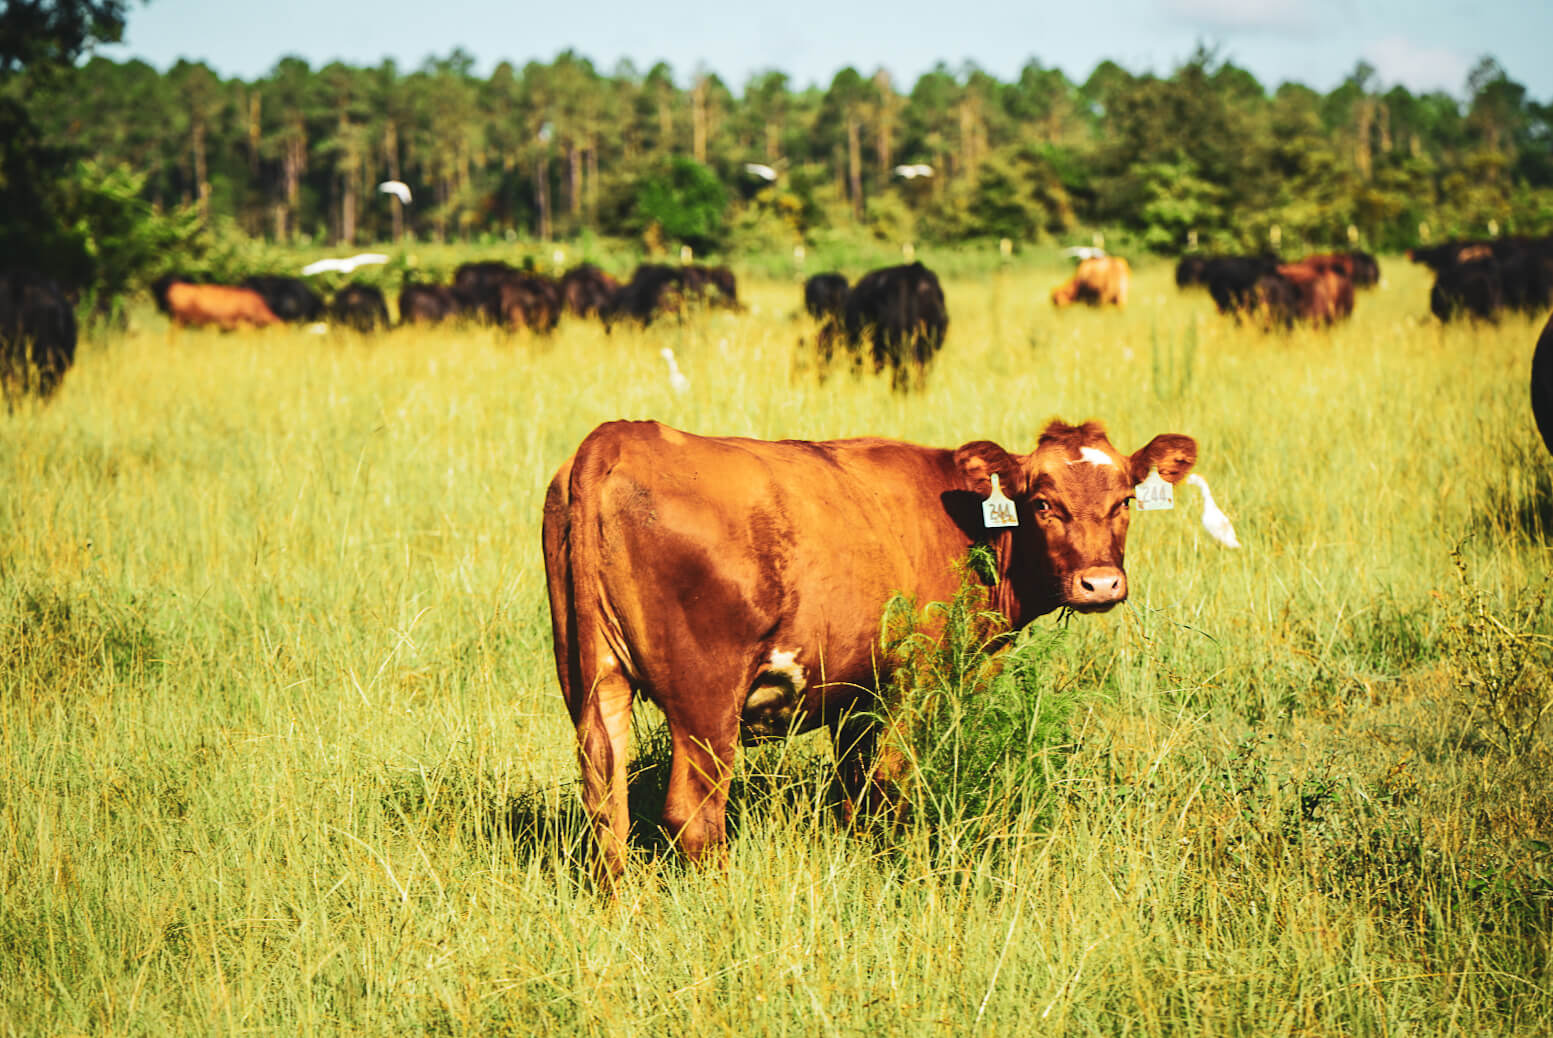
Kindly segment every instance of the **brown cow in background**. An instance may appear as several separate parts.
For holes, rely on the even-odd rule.
[[[1318,257],[1316,262],[1306,261],[1278,266],[1274,275],[1263,278],[1258,287],[1269,321],[1289,326],[1300,321],[1329,326],[1351,315],[1354,307],[1354,289],[1352,280],[1333,266],[1322,262]],[[1282,281],[1276,292],[1270,281]]]
[[[159,309],[170,317],[175,325],[182,327],[200,327],[215,325],[226,332],[243,326],[262,327],[282,323],[255,290],[235,286],[193,283],[175,275],[167,275],[153,284],[152,289]]]
[[[1125,307],[1130,281],[1130,266],[1125,259],[1118,257],[1095,257],[1081,261],[1072,278],[1051,291],[1052,304],[1059,307],[1081,301],[1093,306],[1112,304]]]

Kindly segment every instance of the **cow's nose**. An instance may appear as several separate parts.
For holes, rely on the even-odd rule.
[[[1126,574],[1120,569],[1111,565],[1086,568],[1073,576],[1070,588],[1070,606],[1081,609],[1106,609],[1124,600],[1127,596]]]

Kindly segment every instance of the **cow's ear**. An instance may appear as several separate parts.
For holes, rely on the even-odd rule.
[[[991,493],[991,475],[996,474],[1000,477],[1000,486],[1005,495],[1016,496],[1024,492],[1026,484],[1025,472],[1020,460],[992,441],[972,441],[955,450],[954,459],[965,488],[985,500]]]
[[[1187,436],[1175,434],[1162,434],[1154,438],[1144,447],[1133,454],[1130,459],[1130,473],[1135,485],[1147,477],[1151,469],[1157,469],[1164,480],[1172,484],[1178,483],[1188,475],[1195,463],[1197,456],[1197,446],[1195,440]]]

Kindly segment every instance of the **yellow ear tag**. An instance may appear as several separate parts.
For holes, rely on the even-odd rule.
[[[1000,488],[1000,477],[996,474],[991,474],[991,490],[988,497],[982,503],[984,524],[988,529],[997,528],[1015,527],[1019,525],[1014,503],[1003,494]]]
[[[1135,497],[1141,510],[1167,510],[1173,508],[1173,487],[1161,477],[1156,469],[1151,469],[1149,475],[1135,487]]]

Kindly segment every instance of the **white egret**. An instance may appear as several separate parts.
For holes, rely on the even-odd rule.
[[[769,165],[757,163],[746,163],[743,168],[746,173],[769,182],[774,182],[778,176],[777,171]]]
[[[386,254],[376,253],[365,253],[346,258],[330,258],[322,259],[303,267],[301,272],[305,277],[326,272],[352,273],[358,266],[387,263],[389,258]]]
[[[412,196],[410,188],[403,181],[393,180],[381,182],[378,186],[378,192],[390,194],[396,197],[405,205],[411,204]]]
[[[689,379],[679,370],[673,350],[669,347],[663,347],[660,351],[660,355],[665,359],[669,372],[669,383],[676,394],[683,394],[689,391],[690,385]]]
[[[1205,528],[1212,537],[1229,548],[1237,548],[1241,546],[1230,520],[1217,506],[1212,496],[1207,483],[1200,475],[1192,473],[1184,481],[1197,487],[1201,492],[1203,499],[1202,521]]]

